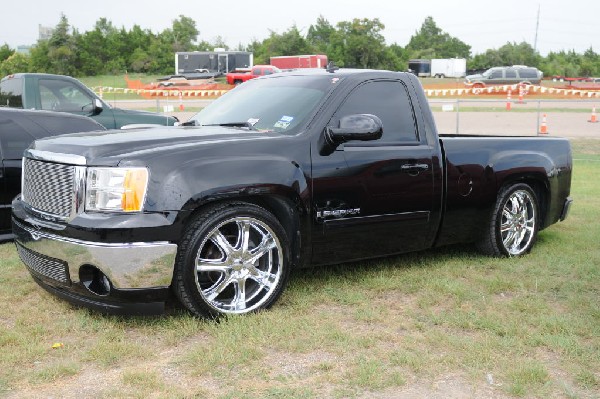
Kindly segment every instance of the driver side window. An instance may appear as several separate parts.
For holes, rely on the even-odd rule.
[[[356,114],[372,114],[378,116],[383,124],[383,134],[382,139],[368,143],[361,142],[360,145],[389,145],[414,142],[418,141],[417,125],[412,103],[405,85],[398,81],[373,81],[362,84],[352,91],[335,114],[329,125],[337,126],[340,119],[344,116]]]
[[[47,79],[43,79],[39,81],[39,87],[42,110],[51,110],[65,112],[77,112],[88,111],[91,109],[92,99],[78,87],[71,82]]]

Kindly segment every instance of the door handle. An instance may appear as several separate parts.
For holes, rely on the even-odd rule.
[[[425,171],[429,169],[429,165],[427,164],[404,164],[401,166],[401,170],[410,174],[417,174],[421,172],[421,171]]]

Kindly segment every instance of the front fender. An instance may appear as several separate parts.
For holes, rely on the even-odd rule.
[[[306,175],[298,163],[283,158],[275,157],[266,160],[263,156],[246,156],[222,158],[204,158],[183,163],[178,167],[164,174],[159,173],[155,176],[151,175],[146,203],[149,210],[158,211],[192,211],[205,204],[216,200],[231,199],[250,196],[268,196],[273,195],[282,196],[297,201],[308,198],[308,185]]]

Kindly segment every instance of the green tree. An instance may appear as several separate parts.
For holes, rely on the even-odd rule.
[[[504,63],[500,56],[498,50],[494,49],[489,49],[484,53],[480,54],[476,54],[473,58],[468,61],[468,69],[481,70],[490,68],[496,66],[500,66],[504,65]]]
[[[314,52],[319,53],[326,54],[330,51],[331,38],[335,33],[335,29],[321,14],[317,19],[316,24],[312,25],[309,27],[306,39],[308,43],[314,50]]]
[[[183,15],[179,15],[179,18],[172,21],[172,28],[171,32],[173,37],[173,49],[175,52],[182,51],[191,51],[196,40],[199,34],[195,21],[191,18]]]
[[[600,55],[594,52],[592,46],[587,50],[586,50],[581,58],[581,72],[580,70],[581,75],[589,77],[592,76],[600,76]]]
[[[131,56],[130,60],[130,64],[131,68],[134,72],[146,72],[150,71],[153,66],[152,61],[152,57],[145,51],[141,48],[136,48]]]
[[[174,73],[174,54],[172,36],[169,28],[158,34],[151,42],[147,51],[154,59],[153,67],[151,71],[155,73],[166,73],[164,74]]]
[[[16,52],[1,62],[0,63],[0,78],[10,74],[28,72],[30,71],[30,63],[29,56]]]
[[[384,24],[380,22],[378,18],[372,20],[364,18],[365,19],[354,19],[351,21],[342,21],[337,24],[337,32],[332,38],[333,44],[332,46],[338,58],[341,52],[343,55],[344,66],[349,67],[372,68],[378,68],[385,62],[385,58],[384,54],[386,49],[385,40],[381,32],[385,28]]]
[[[263,43],[269,56],[274,56],[297,55],[310,53],[312,49],[306,40],[301,34],[296,25],[295,24],[282,34],[279,34],[272,31],[271,30],[270,35]],[[267,58],[264,63],[268,63],[269,59]]]
[[[405,48],[395,43],[394,43],[385,50],[388,54],[385,66],[384,65],[385,69],[393,70],[398,71],[406,71],[410,57],[410,52]]]
[[[543,61],[541,65],[542,70],[546,76],[552,76],[556,75],[570,77],[581,76],[581,56],[572,50],[570,51],[550,52]]]
[[[485,53],[475,55],[468,63],[468,68],[480,70],[498,66],[525,65],[535,67],[539,67],[544,63],[542,58],[539,54],[535,52],[532,46],[525,42],[519,43],[507,43],[498,49],[488,49]]]
[[[0,46],[0,63],[7,59],[16,52],[13,50],[5,43],[4,45]]]
[[[48,54],[48,46],[49,48],[48,40],[39,40],[35,46],[30,49],[30,60],[31,70],[35,72],[44,73],[49,73],[53,71],[50,68],[50,60]]]
[[[470,58],[471,47],[457,38],[451,36],[440,29],[435,22],[432,17],[428,16],[424,21],[420,28],[411,38],[407,47],[412,53],[411,58],[424,58],[428,59],[437,58]]]
[[[70,33],[70,26],[67,18],[63,13],[61,15],[60,21],[55,28],[52,35],[48,41],[48,58],[50,62],[50,70],[54,73],[67,75],[71,75],[75,70],[74,63],[76,56],[75,45],[73,38]]]
[[[536,67],[539,65],[541,57],[535,51],[531,45],[523,41],[520,43],[507,43],[498,49],[498,53],[503,65],[524,65]]]

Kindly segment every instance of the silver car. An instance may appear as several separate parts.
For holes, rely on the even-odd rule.
[[[533,67],[515,65],[511,67],[493,67],[481,74],[470,75],[466,76],[465,84],[475,88],[481,88],[489,85],[510,84],[524,83],[525,84],[540,84],[543,74],[541,71]]]

